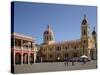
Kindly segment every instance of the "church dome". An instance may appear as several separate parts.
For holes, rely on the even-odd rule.
[[[49,24],[47,27],[47,30],[44,31],[45,36],[46,34],[49,35],[53,35],[53,31],[51,29]]]
[[[44,43],[42,44],[48,45],[52,44],[56,41],[54,41],[54,37],[53,32],[50,26],[50,25],[51,24],[47,25],[47,28],[44,32],[43,37]]]
[[[92,34],[92,35],[96,35],[95,26],[93,31]]]
[[[53,34],[53,32],[51,31],[46,30],[45,29],[44,34]]]
[[[95,35],[97,33],[94,31],[93,30],[92,35]]]

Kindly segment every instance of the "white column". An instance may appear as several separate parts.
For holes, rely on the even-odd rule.
[[[30,64],[30,51],[28,54],[28,64]]]
[[[36,61],[36,52],[34,52],[34,64]]]
[[[21,51],[22,49],[21,58],[21,64],[23,64],[23,40],[21,40]]]
[[[14,59],[13,57],[14,65],[16,65],[15,62],[15,47],[13,51],[13,55]]]
[[[14,39],[14,46],[13,55],[14,59],[13,57],[14,64],[15,66],[15,40],[17,39]]]
[[[88,54],[87,54],[89,59],[91,60],[90,51],[90,49],[88,49]]]
[[[34,64],[36,60],[36,54],[37,48],[34,46],[33,50],[34,48]]]
[[[29,49],[30,51],[29,46],[29,40],[28,42],[28,64],[30,64],[30,54]]]

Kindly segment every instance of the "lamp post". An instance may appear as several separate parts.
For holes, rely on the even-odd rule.
[[[60,57],[57,58],[59,62],[60,58]]]
[[[41,64],[42,62],[42,56],[41,58]]]

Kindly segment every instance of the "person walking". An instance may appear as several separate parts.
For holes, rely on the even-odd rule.
[[[74,66],[74,61],[72,59],[72,66]]]
[[[67,58],[67,65],[68,67],[68,63],[69,63]]]
[[[68,63],[69,63],[67,60],[67,65],[68,67]]]
[[[74,66],[74,58],[72,58],[72,66]]]
[[[65,67],[66,66],[66,62],[64,62]]]

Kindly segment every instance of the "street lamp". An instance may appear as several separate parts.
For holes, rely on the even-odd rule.
[[[59,62],[60,58],[60,57],[57,58]]]

